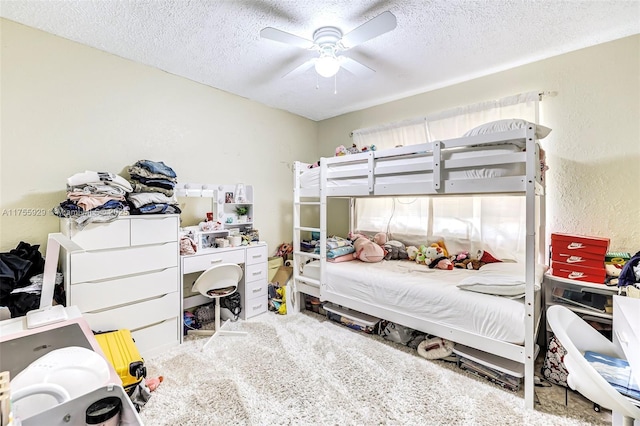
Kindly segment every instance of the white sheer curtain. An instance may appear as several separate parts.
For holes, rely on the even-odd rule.
[[[443,196],[439,197],[402,197],[375,199],[357,199],[356,204],[356,230],[367,233],[386,232],[390,238],[416,245],[433,242],[443,238],[447,242],[460,241],[460,246],[468,249],[483,248],[502,258],[517,257],[518,253],[524,253],[525,201],[523,196]],[[459,137],[476,126],[496,120],[511,118],[518,118],[537,123],[539,94],[533,92],[457,108],[414,119],[372,128],[353,131],[354,142],[360,147],[373,144],[380,149]],[[456,251],[456,247],[447,247],[452,251]]]

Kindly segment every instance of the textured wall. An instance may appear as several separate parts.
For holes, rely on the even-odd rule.
[[[519,93],[533,91],[558,91],[557,97],[546,97],[541,104],[541,123],[553,129],[550,135],[541,142],[546,151],[549,166],[547,188],[547,232],[561,232],[610,237],[612,250],[636,252],[640,249],[640,199],[638,192],[640,179],[640,34],[562,55],[481,78],[320,122],[319,129],[321,155],[330,156],[337,145],[350,145],[349,132],[355,129],[391,122]]]
[[[7,251],[23,240],[33,244],[44,244],[48,233],[58,231],[58,219],[48,211],[66,198],[65,186],[67,177],[85,170],[121,172],[140,159],[163,161],[175,170],[180,182],[243,183],[253,184],[255,193],[256,227],[273,252],[278,244],[291,238],[292,162],[298,159],[310,161],[316,157],[317,124],[312,121],[145,66],[2,19],[1,132],[0,233],[1,251]]]

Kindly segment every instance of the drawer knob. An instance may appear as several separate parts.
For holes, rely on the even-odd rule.
[[[256,288],[251,291],[254,293],[256,293],[261,291],[261,288]]]
[[[262,308],[262,304],[255,306],[251,309],[256,310],[257,310]]]
[[[222,261],[222,259],[214,259],[216,260],[212,260],[211,263],[211,264],[218,263]]]

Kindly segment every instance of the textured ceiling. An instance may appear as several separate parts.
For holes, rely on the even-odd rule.
[[[141,63],[314,120],[321,120],[585,47],[640,33],[640,0],[380,0],[67,0],[0,0],[0,16]],[[318,77],[312,68],[299,75],[282,77],[316,53],[259,37],[260,29],[270,26],[310,40],[317,27],[334,26],[346,33],[388,9],[397,17],[397,28],[348,50],[345,54],[375,70],[375,75],[367,79],[358,78],[341,69],[334,80]]]

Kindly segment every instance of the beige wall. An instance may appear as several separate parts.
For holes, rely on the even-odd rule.
[[[163,161],[175,169],[181,182],[250,183],[256,187],[256,225],[273,252],[279,243],[291,240],[292,161],[315,161],[319,155],[331,155],[336,145],[352,143],[348,134],[355,129],[422,115],[458,106],[534,90],[557,91],[559,96],[544,98],[541,122],[554,130],[542,143],[548,154],[548,231],[610,236],[612,249],[636,252],[640,247],[640,201],[637,196],[640,169],[640,36],[626,38],[510,70],[316,123],[140,64],[5,20],[1,20],[1,89],[0,209],[0,249],[6,252],[22,240],[35,244],[44,244],[47,233],[57,231],[57,219],[49,213],[44,217],[8,216],[16,208],[50,209],[65,199],[65,178],[84,169],[121,172],[141,158]],[[338,229],[347,229],[347,223],[337,223]]]
[[[273,252],[279,243],[291,240],[292,164],[294,160],[313,161],[317,156],[317,123],[255,102],[6,20],[1,20],[1,127],[0,239],[2,252],[14,248],[19,241],[45,245],[47,233],[58,231],[58,220],[49,211],[66,198],[65,186],[67,177],[85,170],[121,172],[140,159],[163,161],[175,170],[181,182],[254,184],[255,195],[256,227]],[[10,215],[20,208],[45,209],[47,216]]]
[[[330,156],[338,145],[351,146],[349,134],[352,130],[419,116],[460,106],[530,91],[558,91],[557,97],[546,97],[541,104],[541,123],[553,129],[552,133],[541,142],[547,153],[549,168],[547,186],[547,231],[562,232],[609,237],[611,250],[635,252],[640,250],[640,199],[638,192],[640,185],[640,35],[630,37],[566,54],[481,78],[323,121],[319,123],[320,155]],[[343,232],[348,224],[342,223]]]

